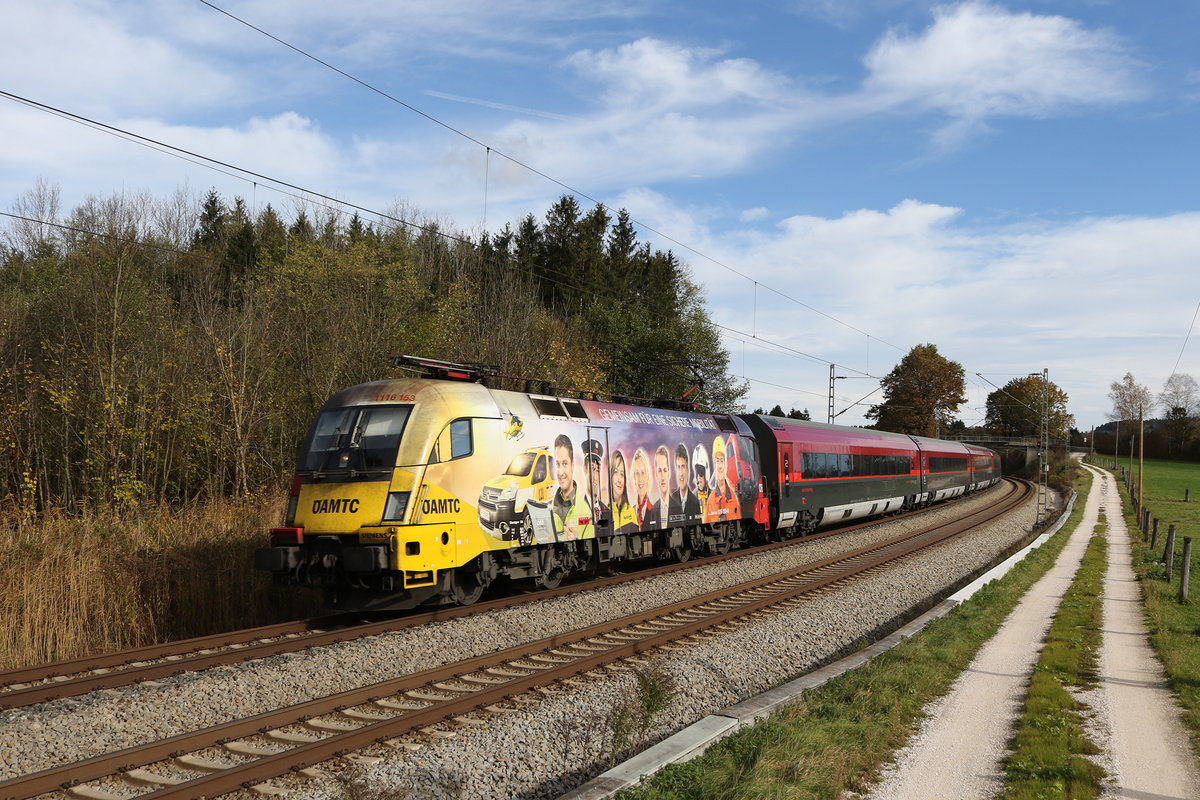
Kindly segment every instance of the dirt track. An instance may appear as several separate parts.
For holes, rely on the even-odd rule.
[[[1096,477],[1081,522],[1052,569],[1032,587],[995,637],[985,645],[946,697],[927,708],[929,718],[868,797],[872,800],[928,800],[932,798],[990,798],[1004,786],[1000,767],[1034,662],[1055,611],[1078,566],[1102,507],[1109,525],[1109,566],[1105,581],[1104,632],[1100,663],[1100,687],[1080,697],[1091,707],[1096,738],[1105,751],[1098,759],[1111,774],[1105,797],[1138,800],[1184,800],[1200,798],[1200,771],[1172,700],[1163,683],[1162,670],[1147,643],[1141,620],[1140,595],[1130,567],[1130,551],[1115,481],[1111,475],[1094,470]]]

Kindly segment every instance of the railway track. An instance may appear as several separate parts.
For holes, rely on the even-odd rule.
[[[388,743],[414,731],[435,735],[446,726],[486,724],[489,717],[520,707],[511,700],[540,687],[581,680],[655,648],[670,648],[802,603],[807,595],[871,573],[922,550],[956,538],[1024,503],[1032,490],[1028,484],[1009,483],[1009,491],[986,508],[951,523],[938,525],[807,565],[785,574],[770,576],[575,631],[346,692],[18,778],[0,783],[0,798],[29,798],[69,787],[74,796],[97,798],[129,797],[129,781],[150,789],[139,796],[151,798],[213,796],[253,786],[269,794],[273,789],[267,781],[375,743]]]
[[[103,690],[309,649],[366,637],[395,632],[468,615],[654,577],[834,536],[879,524],[877,518],[799,538],[770,543],[678,563],[665,564],[530,593],[497,598],[469,606],[449,606],[413,614],[363,622],[361,613],[346,613],[282,623],[0,672],[0,711]],[[889,521],[930,512],[929,508],[884,518]],[[958,500],[936,506],[945,509]]]

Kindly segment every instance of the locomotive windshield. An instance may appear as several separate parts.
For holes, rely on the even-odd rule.
[[[397,453],[403,430],[412,406],[362,406],[323,411],[318,416],[310,433],[300,460],[300,471],[319,473],[335,472],[352,474],[393,469],[396,463]]]

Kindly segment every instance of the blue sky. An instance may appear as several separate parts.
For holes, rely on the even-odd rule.
[[[1082,429],[1104,421],[1109,384],[1128,371],[1157,393],[1177,361],[1200,297],[1200,134],[1200,4],[1185,2],[946,2],[798,0],[738,3],[535,0],[528,2],[307,2],[214,0],[214,4],[486,144],[613,208],[626,207],[643,226],[642,237],[678,251],[704,286],[715,319],[732,330],[726,340],[736,370],[750,381],[749,405],[807,407],[824,420],[830,360],[847,376],[884,375],[912,345],[930,341],[964,366],[970,382],[965,421],[979,422],[989,385],[1048,367]],[[193,0],[146,2],[0,0],[0,89],[385,212],[400,207],[474,233],[544,211],[564,189]],[[287,210],[296,202],[265,185],[211,171],[0,98],[0,207],[11,211],[39,178],[60,188],[62,209],[113,192],[203,195],[209,188]],[[859,377],[837,382],[838,422],[861,423],[857,400],[878,384]],[[1200,344],[1189,342],[1177,370],[1200,377]]]

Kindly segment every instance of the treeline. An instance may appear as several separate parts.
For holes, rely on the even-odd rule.
[[[147,194],[92,198],[62,216],[56,188],[40,184],[18,200],[0,246],[0,498],[26,513],[49,507],[76,509],[95,503],[133,506],[143,502],[240,495],[279,482],[292,468],[294,452],[316,408],[339,387],[392,375],[385,357],[396,352],[498,365],[505,374],[549,380],[558,386],[644,397],[679,396],[704,379],[690,397],[711,408],[733,410],[744,390],[727,375],[728,357],[687,269],[676,257],[638,240],[627,213],[595,208],[585,214],[572,197],[562,197],[540,222],[530,214],[516,226],[476,240],[400,207],[390,213],[403,223],[380,225],[319,206],[301,205],[284,215],[269,205],[254,214],[241,197],[228,201],[212,191],[199,203],[181,193],[163,200]]]

